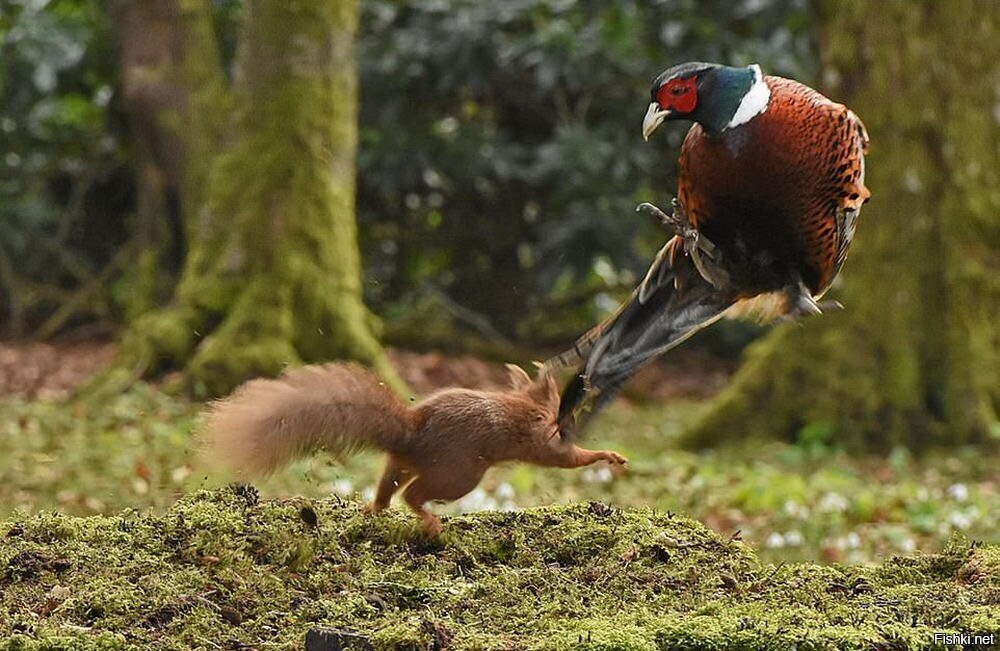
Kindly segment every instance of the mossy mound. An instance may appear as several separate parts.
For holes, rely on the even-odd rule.
[[[366,518],[354,502],[259,501],[253,488],[234,488],[190,495],[162,515],[128,512],[112,517],[73,518],[50,513],[0,524],[0,649],[112,648],[301,648],[310,630],[332,629],[330,648],[423,649],[787,649],[931,648],[934,632],[1000,632],[1000,547],[954,543],[944,554],[897,558],[870,568],[762,564],[741,541],[723,539],[696,522],[673,514],[639,510],[621,511],[596,503],[509,513],[489,512],[447,519],[444,537],[437,541],[424,540],[410,515],[400,509]]]

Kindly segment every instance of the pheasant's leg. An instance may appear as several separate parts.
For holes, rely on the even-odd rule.
[[[674,199],[672,203],[673,209],[672,215],[668,215],[651,203],[640,203],[636,210],[646,210],[658,218],[660,222],[683,240],[685,248],[699,273],[705,280],[717,289],[722,289],[729,286],[729,275],[722,266],[722,258],[718,247],[695,228],[691,224],[682,206]]]
[[[390,454],[387,458],[386,466],[378,486],[373,502],[365,507],[365,512],[371,514],[377,513],[385,509],[389,506],[392,497],[406,482],[410,476],[410,471],[403,467],[395,456]]]

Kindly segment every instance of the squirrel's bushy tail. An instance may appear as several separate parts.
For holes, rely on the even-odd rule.
[[[246,478],[267,474],[294,459],[324,448],[335,456],[348,454],[360,448],[373,447],[391,451],[404,442],[411,430],[412,414],[400,399],[372,373],[354,364],[326,364],[292,369],[275,379],[258,379],[247,382],[226,398],[211,404],[204,433],[204,446],[209,462],[228,469]]]

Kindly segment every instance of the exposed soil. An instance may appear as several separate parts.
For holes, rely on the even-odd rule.
[[[40,398],[63,398],[83,384],[112,361],[116,348],[114,344],[104,341],[91,341],[58,344],[13,342],[0,342],[0,396],[15,394],[31,399]]]
[[[66,397],[113,361],[116,345],[106,340],[66,343],[0,342],[0,395],[18,395],[29,399]],[[702,399],[712,396],[726,384],[735,367],[735,362],[718,358],[698,350],[682,350],[671,354],[641,371],[629,386],[626,397],[660,401],[679,398]],[[464,355],[449,355],[439,352],[417,352],[391,348],[388,355],[402,377],[417,394],[425,394],[444,387],[495,388],[505,385],[507,374],[503,364]]]

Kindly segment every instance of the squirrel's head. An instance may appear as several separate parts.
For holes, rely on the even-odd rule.
[[[514,392],[523,394],[526,399],[525,404],[523,430],[535,434],[541,433],[549,436],[553,436],[558,433],[557,417],[560,397],[558,385],[555,380],[542,365],[538,365],[539,371],[537,377],[533,380],[521,367],[511,364],[507,364],[507,368],[511,387]]]

